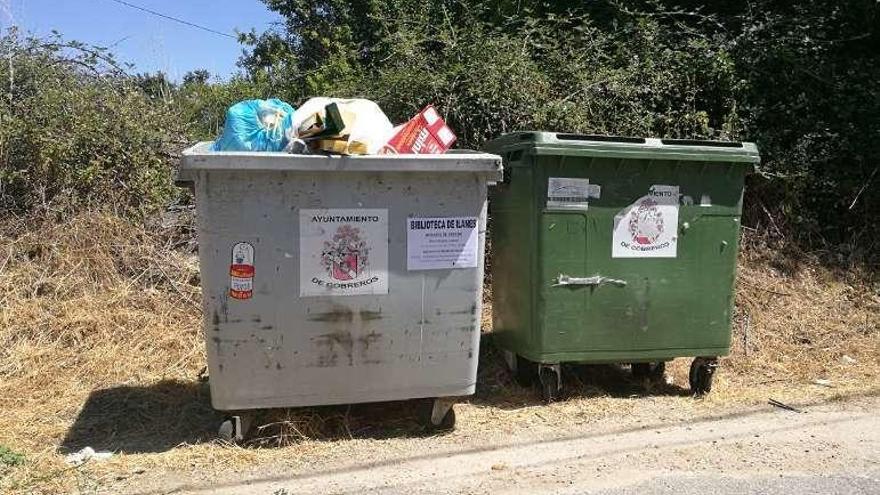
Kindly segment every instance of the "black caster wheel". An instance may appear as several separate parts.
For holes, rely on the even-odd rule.
[[[253,417],[250,415],[234,415],[232,416],[227,416],[220,425],[218,432],[218,437],[222,440],[233,443],[239,443],[243,442],[247,435],[253,422]]]
[[[689,377],[689,382],[692,393],[696,396],[702,396],[711,392],[713,378],[717,365],[717,358],[711,357],[698,357],[693,360],[690,368]]]
[[[631,366],[633,378],[638,381],[642,381],[646,379],[658,383],[662,381],[665,375],[665,371],[666,363],[662,361],[655,363],[633,363]]]
[[[559,370],[549,366],[540,368],[539,378],[541,387],[541,396],[544,402],[549,403],[559,399],[561,392],[561,382]]]
[[[425,399],[420,402],[418,408],[419,421],[428,432],[445,432],[455,429],[456,417],[452,401],[437,399]]]

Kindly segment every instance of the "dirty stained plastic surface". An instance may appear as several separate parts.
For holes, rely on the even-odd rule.
[[[364,402],[467,395],[474,393],[479,345],[487,186],[501,178],[500,157],[483,153],[418,156],[374,156],[354,157],[302,156],[279,153],[229,153],[208,151],[209,143],[202,143],[184,152],[178,180],[193,182],[197,207],[203,289],[204,324],[212,401],[216,409],[233,410]],[[369,240],[387,244],[387,293],[348,295],[301,295],[301,210],[344,209],[369,215],[387,209],[387,238]],[[411,217],[478,217],[478,265],[470,268],[407,270],[407,219]],[[350,265],[341,260],[327,274],[345,279],[364,266],[349,256]],[[370,262],[380,266],[378,246],[369,252]]]
[[[488,143],[483,149],[504,157],[504,182],[490,192],[494,332],[501,347],[537,363],[661,361],[684,356],[719,356],[729,353],[734,277],[739,238],[744,177],[760,160],[754,144],[630,138],[532,132],[510,134]],[[648,250],[662,235],[676,246],[666,257],[615,257],[614,246]],[[548,186],[553,178],[581,180],[556,182],[565,187],[573,185],[575,198],[549,198]],[[676,198],[662,208],[643,198],[657,186]],[[628,237],[622,240],[614,234],[619,228]],[[657,251],[669,250],[664,243]]]

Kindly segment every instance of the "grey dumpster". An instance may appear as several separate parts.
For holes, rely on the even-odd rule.
[[[211,151],[207,142],[184,151],[178,179],[191,183],[195,191],[203,297],[204,323],[212,405],[230,414],[221,426],[221,436],[240,439],[247,429],[249,409],[339,404],[425,398],[423,418],[429,428],[450,428],[455,424],[451,397],[474,394],[479,347],[487,186],[502,177],[500,157],[488,154],[407,155],[347,157]]]

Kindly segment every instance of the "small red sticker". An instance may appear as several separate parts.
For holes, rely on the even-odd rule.
[[[239,242],[233,246],[232,253],[232,258],[230,268],[230,288],[229,293],[230,297],[241,300],[250,299],[253,295],[253,283],[255,271],[254,264],[254,249],[252,245],[246,242]]]

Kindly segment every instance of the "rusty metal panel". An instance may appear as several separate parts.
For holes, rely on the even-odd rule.
[[[255,166],[262,154],[208,153],[200,146],[186,152],[180,175],[194,182],[197,206],[206,340],[213,407],[226,410],[399,400],[412,398],[468,395],[474,393],[479,345],[487,185],[500,176],[500,157],[484,154],[431,157],[369,157],[364,171],[357,169],[358,158],[304,157],[270,154],[271,166]],[[426,217],[478,217],[477,267],[421,270],[407,270],[407,231],[408,219]],[[386,230],[363,231],[374,237],[346,256],[301,253],[302,211],[353,212],[365,212],[363,217],[387,222]],[[328,278],[338,285],[356,281],[361,270],[373,270],[385,277],[386,290],[340,295],[304,295],[302,266],[315,271],[311,260],[327,262]],[[376,241],[387,246],[387,260],[377,255]],[[327,232],[328,240],[351,234],[350,230]],[[377,231],[388,237],[375,239]]]

